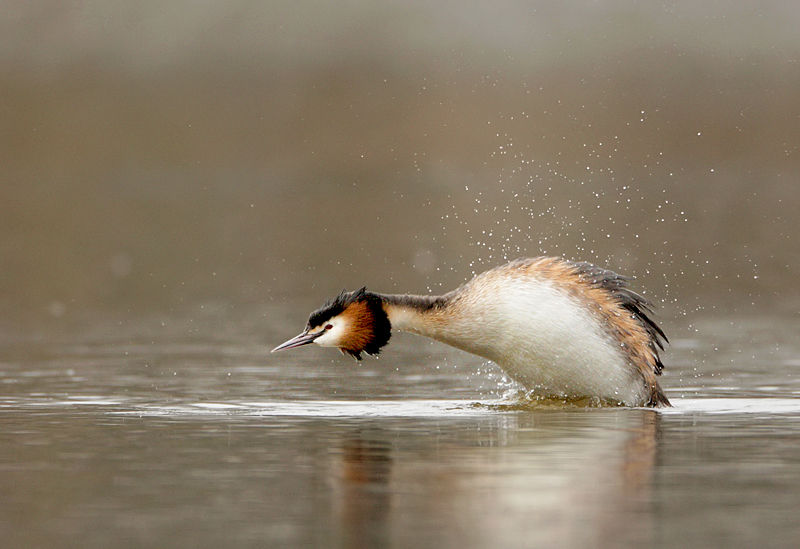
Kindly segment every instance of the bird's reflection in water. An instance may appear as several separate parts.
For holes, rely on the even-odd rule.
[[[660,438],[660,414],[651,410],[642,410],[641,425],[629,429],[630,437],[625,445],[625,459],[623,463],[622,478],[626,496],[640,497],[648,491],[652,479],[653,469],[657,458],[658,442]]]
[[[389,515],[391,503],[389,484],[392,468],[391,447],[372,432],[359,431],[344,442],[341,448],[340,459],[336,478],[338,497],[337,506],[340,541],[341,547],[380,547],[389,544]]]
[[[651,544],[655,533],[648,510],[652,503],[652,477],[658,454],[659,414],[653,410],[634,410],[605,414],[599,412],[510,414],[497,417],[490,424],[472,425],[457,436],[441,438],[423,430],[411,437],[394,437],[378,428],[357,431],[342,442],[336,468],[334,509],[341,546],[373,547],[435,544],[440,547],[467,547],[497,544],[505,546],[613,546],[622,543]]]
[[[641,421],[627,429],[628,437],[623,446],[622,462],[619,471],[619,481],[618,488],[608,490],[608,500],[609,508],[599,522],[599,539],[603,545],[647,546],[653,544],[655,532],[651,510],[653,503],[653,478],[658,459],[661,415],[653,410],[641,410]]]

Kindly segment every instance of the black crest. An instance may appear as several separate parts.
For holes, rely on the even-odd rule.
[[[310,314],[307,324],[308,329],[314,328],[320,326],[328,320],[340,314],[351,304],[356,301],[353,297],[356,292],[348,293],[344,290],[334,299],[326,301],[321,307]]]

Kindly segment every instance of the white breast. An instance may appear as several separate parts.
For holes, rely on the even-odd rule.
[[[627,361],[618,343],[611,337],[602,324],[600,315],[593,314],[575,297],[557,288],[553,281],[528,278],[508,278],[500,284],[489,284],[471,288],[454,304],[452,314],[447,315],[447,322],[425,322],[409,330],[444,342],[493,361],[512,378],[537,395],[558,398],[579,398],[595,396],[627,405],[644,405],[647,399],[644,383]]]

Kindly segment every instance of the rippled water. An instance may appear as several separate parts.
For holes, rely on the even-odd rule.
[[[771,547],[794,547],[800,531],[794,516],[800,485],[800,356],[796,320],[755,318],[746,322],[712,321],[700,324],[692,337],[674,337],[664,385],[675,406],[667,410],[579,408],[525,403],[494,368],[468,355],[412,337],[398,336],[380,359],[358,363],[323,348],[269,355],[271,344],[287,334],[240,329],[189,328],[191,321],[118,328],[106,326],[5,337],[0,362],[0,462],[2,489],[0,515],[5,547],[250,547],[283,546],[570,547],[693,546],[748,547],[768,539]]]

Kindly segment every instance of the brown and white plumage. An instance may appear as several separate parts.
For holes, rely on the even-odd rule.
[[[337,347],[359,359],[362,351],[376,355],[389,340],[392,329],[423,335],[491,360],[534,395],[545,398],[571,400],[589,399],[600,403],[634,406],[668,406],[669,402],[659,386],[658,379],[663,367],[659,354],[668,338],[650,317],[653,308],[650,302],[630,289],[628,279],[608,270],[586,263],[577,263],[558,258],[540,257],[516,260],[478,275],[458,289],[441,296],[385,295],[361,290],[341,294],[312,314],[303,333],[279,346],[274,351],[291,348],[310,343]]]

